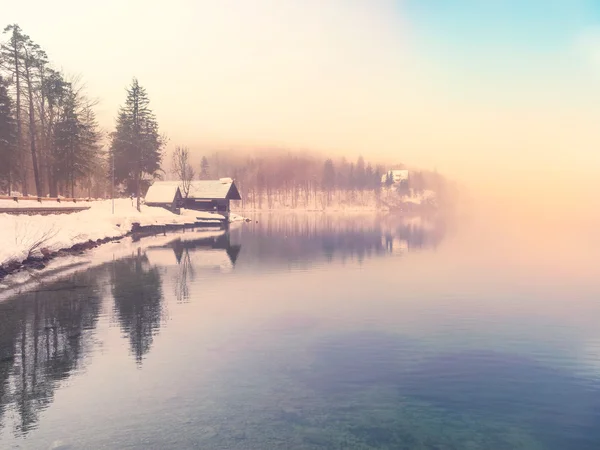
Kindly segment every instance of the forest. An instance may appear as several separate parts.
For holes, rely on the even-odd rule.
[[[229,177],[233,178],[242,196],[242,206],[256,209],[297,208],[321,209],[337,203],[360,206],[372,206],[383,197],[417,196],[428,190],[436,192],[441,201],[453,191],[453,184],[436,171],[416,170],[409,170],[409,178],[406,182],[395,184],[389,175],[389,170],[407,168],[401,164],[370,163],[360,155],[355,162],[344,158],[326,158],[317,153],[277,149],[250,152],[220,151],[201,157],[199,179]],[[172,177],[178,177],[176,172]]]
[[[176,144],[170,158],[165,158],[168,139],[159,126],[151,108],[148,94],[135,77],[131,81],[112,130],[104,130],[97,121],[94,110],[99,101],[87,93],[83,78],[66,74],[56,68],[45,51],[15,23],[4,28],[0,43],[0,193],[12,196],[108,198],[113,194],[117,196],[131,195],[138,198],[138,207],[148,186],[156,179],[201,179],[230,177],[234,179],[244,198],[252,199],[253,203],[271,202],[278,196],[286,196],[288,206],[308,205],[311,193],[324,193],[325,202],[333,201],[334,193],[349,192],[349,202],[357,193],[370,192],[377,196],[387,186],[391,190],[393,183],[384,176],[391,169],[405,166],[370,162],[361,157],[352,162],[344,158],[328,158],[306,151],[279,149],[227,150],[209,151]],[[444,191],[448,183],[438,172],[411,169],[409,181],[393,188],[411,196],[425,190]]]

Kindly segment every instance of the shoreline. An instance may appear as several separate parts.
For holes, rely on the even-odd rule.
[[[140,238],[170,231],[199,228],[209,230],[217,228],[221,230],[226,228],[231,224],[227,224],[224,228],[221,224],[210,224],[199,222],[194,223],[138,226],[133,226],[131,230],[122,235],[111,237],[107,237],[75,244],[73,246],[46,253],[41,256],[31,256],[20,262],[14,261],[4,265],[0,265],[0,283],[7,277],[29,269],[40,270],[46,268],[47,264],[53,260],[65,257],[82,255],[85,251],[90,250],[111,242],[119,241],[125,238],[132,237],[134,241],[139,240]]]
[[[52,251],[42,250],[42,256],[31,256],[19,262],[13,261],[0,266],[0,284],[6,277],[30,270],[43,270],[52,260],[73,256],[80,256],[86,251],[94,249],[108,243],[114,242],[130,237],[135,241],[145,237],[173,231],[188,229],[203,229],[208,231],[216,229],[223,230],[228,228],[234,223],[252,221],[245,215],[275,214],[321,214],[344,215],[372,215],[377,216],[384,215],[409,217],[427,215],[425,211],[414,210],[401,212],[378,209],[334,210],[316,210],[280,208],[282,209],[264,209],[260,210],[244,209],[236,209],[231,212],[241,219],[226,223],[197,222],[191,223],[176,223],[144,225],[133,223],[131,229],[124,234],[96,239],[78,243],[71,246]]]

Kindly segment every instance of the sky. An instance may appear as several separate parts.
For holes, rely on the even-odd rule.
[[[34,0],[3,4],[1,22],[18,24],[47,51],[52,62],[68,74],[82,75],[90,96],[99,98],[98,116],[103,127],[109,131],[133,75],[147,90],[162,131],[169,135],[169,146],[186,145],[199,154],[221,148],[268,147],[315,150],[330,154],[406,163],[411,166],[437,170],[478,190],[526,192],[549,197],[549,190],[566,198],[592,192],[600,162],[600,2],[591,0],[221,0],[122,1]]]

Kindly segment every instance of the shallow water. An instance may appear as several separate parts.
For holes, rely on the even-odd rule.
[[[595,234],[577,230],[542,231],[436,219],[265,214],[218,237],[195,232],[143,238],[136,247],[120,242],[88,256],[96,265],[0,303],[0,448],[139,449],[195,448],[234,449],[390,448],[397,449],[600,449],[600,287]]]

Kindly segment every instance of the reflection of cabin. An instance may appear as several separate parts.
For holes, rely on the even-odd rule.
[[[172,267],[176,266],[194,271],[206,270],[224,273],[233,270],[242,246],[231,243],[229,235],[225,233],[215,236],[207,236],[201,232],[184,233],[177,239],[163,246],[155,247],[151,246],[146,249],[146,255],[152,265]]]
[[[182,197],[178,184],[174,184],[158,182],[150,186],[145,197],[145,204],[149,206],[153,206],[166,208],[172,212],[177,213],[181,203]]]
[[[160,206],[170,209],[172,204],[176,202],[179,207],[192,210],[217,213],[229,218],[231,200],[241,200],[240,194],[234,181],[230,178],[222,178],[218,180],[207,180],[191,181],[186,197],[184,188],[181,182],[173,181],[163,181],[155,182],[149,189],[146,198],[146,204],[153,206]],[[155,191],[163,193],[160,197],[162,204],[149,203],[148,195],[152,201],[155,195],[153,189],[156,187]],[[175,188],[179,191],[180,199],[176,200],[177,193]]]
[[[190,234],[186,234],[185,239],[179,239],[172,242],[169,245],[173,250],[178,263],[180,264],[184,251],[207,250],[224,250],[233,266],[236,262],[241,249],[241,245],[236,245],[231,243],[229,234],[225,234],[215,237],[202,237],[195,239],[190,239]]]

